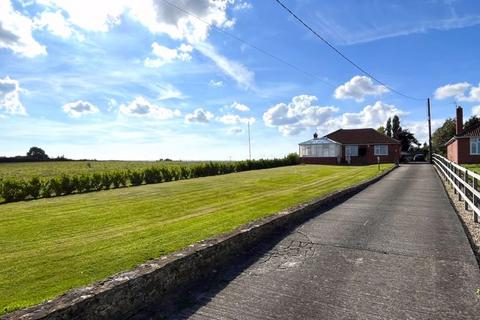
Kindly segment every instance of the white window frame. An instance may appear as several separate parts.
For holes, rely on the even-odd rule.
[[[348,157],[358,157],[358,149],[359,151],[358,145],[346,145],[345,148],[345,156]]]
[[[480,138],[470,138],[470,155],[480,155]]]
[[[384,156],[388,155],[388,145],[374,145],[374,155],[377,156]]]

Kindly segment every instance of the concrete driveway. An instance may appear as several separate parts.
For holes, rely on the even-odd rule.
[[[284,237],[272,247],[266,249],[259,245],[253,256],[232,269],[206,291],[198,294],[196,302],[171,318],[176,319],[421,319],[480,319],[480,298],[475,292],[480,286],[480,275],[478,266],[463,229],[433,168],[427,164],[403,165],[380,181],[351,198],[308,221]]]

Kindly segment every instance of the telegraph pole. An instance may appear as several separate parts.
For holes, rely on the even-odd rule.
[[[430,98],[427,98],[428,117],[428,123],[429,141],[429,161],[431,165],[433,162],[433,153],[432,146],[431,127],[431,113]]]
[[[248,138],[249,154],[249,160],[251,160],[251,145],[250,130],[250,124],[248,119]]]

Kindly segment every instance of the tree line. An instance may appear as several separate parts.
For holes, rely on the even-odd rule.
[[[34,176],[28,180],[11,178],[0,180],[0,195],[5,202],[10,202],[67,195],[75,193],[82,193],[148,184],[160,183],[173,181],[253,170],[264,169],[299,164],[299,158],[295,152],[283,158],[251,160],[231,162],[211,162],[192,165],[173,165],[165,166],[159,165],[139,170],[119,170],[101,173],[87,173],[79,175],[69,175],[63,174],[57,177],[42,179]]]
[[[28,151],[25,156],[18,156],[10,157],[0,156],[0,163],[24,162],[30,162],[51,161],[71,161],[71,159],[68,159],[63,156],[59,156],[55,158],[50,158],[43,149],[35,146],[33,146]]]

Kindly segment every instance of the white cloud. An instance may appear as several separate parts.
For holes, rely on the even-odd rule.
[[[223,87],[224,84],[223,81],[220,80],[216,81],[214,80],[210,80],[209,85],[209,86],[214,87]]]
[[[124,0],[104,0],[100,1],[96,0],[84,0],[80,1],[62,0],[38,0],[39,3],[53,10],[62,10],[68,14],[68,22],[81,28],[87,31],[100,32],[107,32],[111,27],[120,23],[121,16],[128,8],[128,1]]]
[[[141,117],[150,118],[161,120],[165,120],[181,116],[181,112],[177,109],[174,110],[169,108],[163,107],[158,106],[150,102],[143,97],[137,97],[127,105],[123,104],[119,106],[119,113],[125,115]]]
[[[208,36],[210,25],[218,27],[231,27],[233,21],[228,19],[226,11],[231,1],[227,0],[214,1],[206,0],[179,0],[172,2],[172,5],[160,0],[152,1],[135,1],[131,8],[132,15],[147,27],[153,33],[167,33],[171,38],[179,40],[186,40],[190,43],[198,43],[206,40]],[[202,20],[202,21],[178,9],[178,7],[194,15]]]
[[[354,99],[358,102],[364,101],[365,97],[370,96],[378,96],[389,91],[385,86],[379,85],[374,84],[371,78],[364,76],[355,76],[344,84],[336,88],[334,95],[336,99]]]
[[[245,88],[253,88],[254,84],[254,73],[238,62],[230,60],[224,56],[218,53],[215,48],[211,45],[207,43],[196,44],[195,48],[199,51],[204,55],[213,61],[225,74],[229,76],[233,79],[240,85]]]
[[[183,61],[190,61],[191,57],[190,53],[193,49],[190,45],[184,44],[180,45],[180,47],[176,49],[166,47],[154,42],[152,45],[152,52],[155,58],[147,57],[144,63],[147,67],[157,68],[166,64],[172,63],[176,60]]]
[[[263,119],[266,126],[273,127],[277,127],[279,131],[284,135],[295,135],[307,128],[319,126],[323,124],[334,116],[334,115],[339,109],[333,106],[326,106],[322,107],[314,104],[317,100],[316,96],[304,95],[300,95],[292,98],[292,100],[289,104],[280,103],[270,108],[263,114]]]
[[[138,0],[134,1],[126,0],[85,0],[81,1],[61,0],[39,0],[40,3],[52,9],[61,9],[68,14],[69,22],[87,31],[105,32],[121,22],[122,15],[127,14],[149,29],[151,33],[164,33],[177,40],[185,40],[192,43],[200,42],[207,39],[211,24],[217,27],[230,27],[233,22],[227,16],[227,7],[233,2],[229,0],[212,1],[208,0],[179,0],[169,3],[159,0]],[[178,8],[185,10],[201,19],[201,21]]]
[[[233,103],[233,104],[229,106],[231,108],[242,112],[246,112],[250,111],[250,109],[247,105],[236,102]]]
[[[196,108],[192,113],[186,114],[185,118],[185,122],[190,123],[208,123],[214,116],[211,112],[207,111],[202,108]]]
[[[227,134],[232,135],[237,135],[242,133],[245,131],[241,128],[237,127],[232,127],[227,129]]]
[[[69,116],[73,118],[77,118],[90,114],[98,113],[99,109],[94,105],[89,102],[80,100],[77,101],[65,104],[62,108],[64,112],[68,114]]]
[[[385,124],[388,118],[396,115],[401,116],[407,114],[395,106],[378,101],[371,105],[365,106],[360,112],[354,113],[344,113],[338,117],[333,118],[326,122],[326,127],[330,130],[342,128],[377,128]]]
[[[170,84],[164,84],[166,85],[157,86],[157,90],[159,95],[157,98],[157,100],[181,99],[182,99],[186,98],[185,97],[181,91]]]
[[[10,0],[2,0],[0,3],[0,48],[5,48],[13,51],[14,53],[22,55],[26,57],[33,57],[47,54],[46,48],[35,40],[32,35],[33,24],[32,20],[14,9]]]
[[[235,10],[242,10],[251,9],[253,8],[252,4],[246,1],[241,1],[237,3],[233,6],[234,11]]]
[[[241,117],[237,115],[229,114],[227,114],[217,118],[217,120],[224,124],[229,125],[233,125],[248,124],[248,123],[252,124],[254,123],[256,119],[252,117]]]
[[[3,79],[0,79],[0,111],[4,111],[6,113],[11,114],[26,115],[26,111],[19,98],[19,94],[21,89],[17,80],[10,79],[8,76]]]
[[[43,11],[39,16],[34,19],[34,27],[38,29],[47,29],[51,33],[55,35],[65,39],[70,37],[73,33],[73,31],[69,24],[65,19],[64,15],[59,11],[53,12],[47,11]]]
[[[434,94],[435,98],[440,100],[452,97],[459,101],[474,102],[480,102],[480,84],[476,87],[471,84],[467,82],[462,82],[460,83],[450,84],[440,87],[436,89]]]

